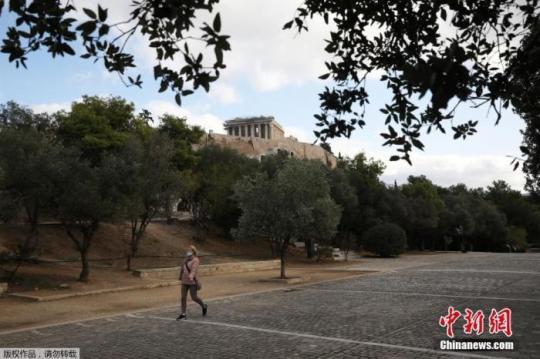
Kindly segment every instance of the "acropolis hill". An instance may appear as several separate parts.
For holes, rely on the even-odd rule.
[[[260,160],[263,156],[277,153],[279,151],[285,151],[291,156],[303,159],[316,159],[321,161],[328,166],[332,168],[336,166],[337,160],[335,156],[320,146],[308,143],[300,142],[295,138],[291,136],[286,137],[283,129],[279,123],[272,117],[263,117],[236,118],[225,122],[224,126],[226,134],[209,133],[202,139],[202,145],[213,143],[225,147],[231,148],[248,157]]]

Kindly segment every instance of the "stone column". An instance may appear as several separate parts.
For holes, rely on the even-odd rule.
[[[271,124],[268,124],[267,127],[267,137],[268,139],[272,139],[271,130],[271,126],[272,128]]]

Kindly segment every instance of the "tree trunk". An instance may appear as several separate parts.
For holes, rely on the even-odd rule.
[[[314,242],[312,238],[305,240],[305,245],[307,257],[309,259],[313,258],[314,254]]]
[[[132,258],[131,254],[127,254],[126,259],[126,269],[127,271],[131,271],[131,264]]]
[[[128,271],[131,270],[132,259],[136,257],[138,252],[138,247],[148,225],[154,216],[157,211],[147,208],[146,212],[141,216],[140,220],[137,218],[131,220],[131,230],[130,251],[127,256],[126,261],[126,266]]]
[[[138,250],[138,246],[140,238],[139,233],[134,233],[133,236],[131,240],[130,250],[128,254],[127,253],[126,264],[126,270],[130,271],[131,269],[132,259],[136,257]]]
[[[344,251],[345,261],[348,261],[348,257],[351,245],[350,244],[350,233],[348,230],[345,235],[345,246]]]
[[[63,225],[67,233],[69,238],[72,240],[80,254],[82,269],[79,276],[79,281],[83,282],[87,282],[89,277],[89,263],[88,256],[91,240],[97,229],[98,229],[99,223],[98,221],[93,221],[89,226],[78,224],[80,225],[75,226],[71,223],[62,221]],[[77,238],[73,232],[73,228],[77,228],[82,234],[82,240],[77,239]]]
[[[31,233],[37,235],[39,231],[38,223],[39,221],[39,208],[37,204],[35,204],[33,210],[32,215],[30,219],[31,229]]]
[[[35,200],[34,202],[25,204],[25,208],[27,216],[27,219],[30,226],[30,232],[33,234],[37,234],[39,229],[38,230],[39,212],[39,205]]]
[[[82,269],[79,277],[79,281],[84,282],[88,282],[89,274],[89,269],[88,252],[88,248],[86,247],[87,248],[82,248],[80,252],[81,258]]]
[[[282,244],[280,250],[280,278],[283,279],[288,278],[286,277],[285,262],[285,257],[289,241],[287,238]]]
[[[280,277],[281,279],[285,279],[286,278],[285,265],[285,254],[283,250],[282,249],[280,256]]]
[[[269,241],[270,245],[271,253],[271,257],[274,258],[276,257],[275,244],[273,240],[271,240]]]

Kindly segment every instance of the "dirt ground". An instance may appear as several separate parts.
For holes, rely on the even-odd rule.
[[[57,323],[68,321],[74,321],[131,311],[174,305],[179,304],[179,286],[174,286],[160,288],[137,290],[69,298],[47,302],[30,302],[8,296],[0,297],[0,331],[4,331]],[[267,282],[266,279],[278,277],[279,272],[274,270],[203,277],[203,290],[199,293],[203,299],[207,299],[250,292],[282,288],[288,288],[296,286],[281,283]],[[288,270],[287,276],[300,276],[304,278],[303,284],[364,274],[368,272],[359,271],[343,270],[338,266],[327,264],[315,264],[308,266],[301,263],[293,263]]]
[[[154,222],[149,225],[139,246],[138,258],[134,261],[134,267],[161,266],[169,266],[183,256],[188,245],[195,244],[198,248],[201,256],[206,258],[205,262],[216,261],[228,261],[232,258],[264,259],[270,256],[269,246],[251,241],[239,242],[226,239],[221,234],[211,230],[206,234],[202,240],[193,240],[197,232],[190,222],[175,222],[169,225],[163,222]],[[103,265],[123,267],[125,263],[125,257],[127,253],[130,231],[128,224],[105,224],[101,225],[93,239],[89,253],[89,258]],[[40,225],[39,245],[36,255],[41,258],[55,260],[79,262],[79,254],[73,243],[67,236],[62,226],[58,224]],[[28,235],[28,228],[23,225],[11,225],[1,224],[0,229],[0,252],[16,249],[18,243]]]
[[[84,284],[77,281],[80,270],[79,255],[61,226],[53,223],[41,226],[39,248],[36,254],[40,259],[39,263],[24,263],[9,287],[9,292],[43,296],[84,292],[112,288],[159,283],[159,280],[142,279],[134,277],[126,268],[125,258],[129,234],[129,226],[106,224],[102,225],[93,240],[90,252],[90,281]],[[179,286],[171,286],[74,297],[54,301],[34,302],[8,296],[0,297],[0,331],[89,318],[142,309],[173,305],[179,302]],[[186,247],[194,243],[199,249],[202,264],[271,259],[270,246],[266,243],[230,241],[211,231],[200,241],[194,241],[195,230],[188,222],[179,222],[168,225],[159,221],[150,224],[140,245],[139,256],[132,261],[132,269],[178,266],[183,259]],[[204,278],[203,299],[292,286],[285,284],[266,281],[279,276],[279,270],[211,276]],[[306,259],[303,249],[290,247],[288,254],[288,276],[302,276],[307,283],[350,276],[364,272],[339,269],[345,264],[330,262],[319,263]],[[25,227],[16,225],[0,225],[0,251],[13,250],[26,234]]]

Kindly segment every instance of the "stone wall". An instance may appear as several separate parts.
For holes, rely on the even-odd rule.
[[[335,156],[319,146],[298,141],[292,137],[285,137],[276,139],[244,138],[236,136],[231,136],[220,134],[209,134],[204,136],[201,142],[202,146],[212,143],[225,147],[231,148],[248,157],[252,158],[259,159],[263,156],[274,154],[279,150],[287,151],[291,156],[302,159],[313,159],[320,160],[328,166],[333,168],[337,165],[337,160]]]
[[[197,273],[202,276],[207,276],[220,274],[239,273],[268,270],[280,270],[280,259],[276,260],[268,260],[244,262],[233,262],[216,264],[200,265]],[[171,267],[169,268],[155,268],[134,270],[133,275],[140,278],[161,279],[177,279],[179,275],[181,267]]]

